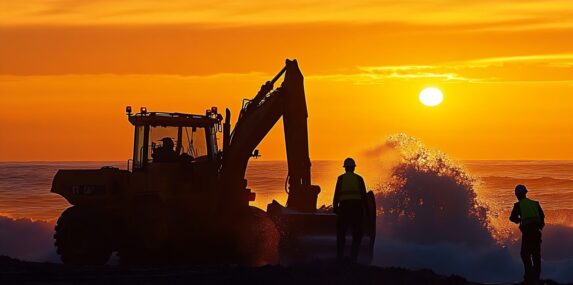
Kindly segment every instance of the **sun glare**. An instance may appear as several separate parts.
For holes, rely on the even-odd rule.
[[[442,91],[437,88],[433,87],[429,87],[424,89],[420,92],[419,98],[422,103],[423,104],[427,106],[436,106],[440,104],[443,100],[443,96]]]

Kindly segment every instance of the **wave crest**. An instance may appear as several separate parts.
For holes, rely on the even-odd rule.
[[[385,154],[390,151],[398,155],[397,163],[392,167],[389,180],[381,186],[376,196],[377,202],[381,216],[381,230],[387,235],[405,241],[427,244],[447,242],[451,243],[487,246],[495,243],[492,233],[493,229],[488,219],[488,208],[478,201],[474,188],[476,180],[444,153],[438,150],[429,149],[419,140],[405,134],[396,134],[388,137],[384,145],[378,147],[378,154]]]

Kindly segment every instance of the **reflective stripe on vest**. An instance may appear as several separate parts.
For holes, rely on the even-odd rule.
[[[541,218],[539,212],[539,208],[536,202],[527,198],[525,198],[521,200],[520,199],[519,204],[521,219],[521,225],[525,225],[528,224],[541,222]]]
[[[342,183],[340,191],[340,201],[351,200],[359,200],[363,197],[360,192],[360,185],[358,176],[354,173],[349,172],[342,175]]]

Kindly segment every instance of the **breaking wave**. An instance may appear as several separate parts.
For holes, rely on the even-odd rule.
[[[23,260],[37,261],[41,262],[52,261],[52,262],[59,261],[54,248],[52,235],[54,227],[53,223],[42,221],[35,221],[28,219],[13,219],[8,217],[0,216],[0,254]]]
[[[450,160],[444,153],[428,149],[419,141],[404,134],[400,134],[388,137],[385,147],[399,152],[400,160],[394,167],[390,178],[386,184],[381,187],[377,195],[377,205],[380,205],[382,229],[387,232],[387,236],[405,241],[410,241],[425,244],[444,242],[477,246],[488,246],[494,244],[488,219],[488,209],[478,202],[474,187],[474,178],[467,174],[462,167]]]

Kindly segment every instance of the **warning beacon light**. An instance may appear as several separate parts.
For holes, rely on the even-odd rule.
[[[145,115],[146,113],[147,115],[147,108],[145,107],[141,107],[140,109],[140,113]]]
[[[132,111],[132,107],[130,106],[126,106],[125,111],[128,116],[131,116]]]

